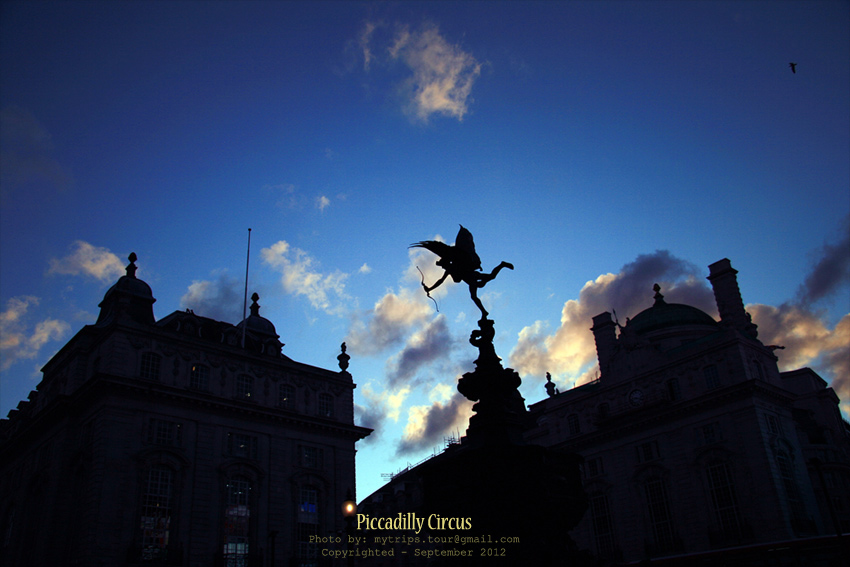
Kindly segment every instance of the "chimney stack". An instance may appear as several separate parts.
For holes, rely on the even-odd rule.
[[[707,278],[712,286],[722,325],[736,329],[754,338],[757,338],[757,325],[752,323],[751,316],[745,311],[736,276],[737,272],[731,265],[731,261],[725,258],[708,266],[711,274]]]
[[[593,326],[591,329],[594,335],[596,346],[601,377],[605,377],[611,359],[617,347],[616,326],[611,317],[610,312],[605,312],[593,317]]]

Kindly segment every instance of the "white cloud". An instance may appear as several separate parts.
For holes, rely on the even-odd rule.
[[[72,252],[60,259],[50,259],[49,273],[72,275],[80,275],[89,276],[106,283],[112,282],[125,274],[125,266],[117,256],[104,247],[98,247],[83,241],[79,240],[72,243]]]
[[[355,412],[356,422],[363,427],[373,428],[374,432],[363,441],[367,443],[375,442],[380,437],[386,418],[398,423],[402,405],[412,390],[405,386],[394,392],[386,390],[379,393],[374,390],[370,381],[363,387],[360,394],[365,400],[365,405],[355,405]]]
[[[44,319],[30,328],[26,321],[26,314],[30,307],[39,305],[39,298],[32,296],[21,296],[11,298],[7,302],[5,311],[0,313],[0,370],[6,371],[13,365],[22,360],[35,360],[44,345],[51,341],[58,341],[64,339],[70,331],[70,325],[63,321],[55,319]]]
[[[372,268],[366,263],[364,263],[358,270],[359,273],[364,274],[368,274],[372,272]]]
[[[330,204],[330,199],[323,195],[316,198],[316,206],[322,213]]]
[[[348,299],[345,289],[345,281],[349,275],[337,270],[328,274],[324,274],[316,270],[317,262],[305,251],[292,247],[285,241],[280,241],[269,247],[262,250],[261,254],[265,263],[282,273],[281,281],[284,291],[291,294],[305,296],[315,309],[319,309],[331,314],[340,314],[343,308],[341,302]]]
[[[377,354],[392,346],[400,344],[408,335],[424,325],[433,315],[433,307],[425,302],[424,294],[415,294],[410,289],[404,288],[398,293],[388,292],[369,311],[362,315],[355,315],[347,337],[346,342],[353,352],[369,355]]]
[[[198,315],[214,319],[234,323],[242,320],[244,301],[244,282],[229,276],[225,273],[221,273],[216,281],[207,280],[195,281],[189,286],[187,291],[180,299],[181,308],[190,309]]]

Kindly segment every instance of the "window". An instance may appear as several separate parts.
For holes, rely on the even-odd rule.
[[[175,422],[151,418],[149,421],[147,435],[147,442],[153,444],[171,446],[179,446],[181,441],[181,425]]]
[[[165,465],[158,465],[149,469],[143,486],[141,520],[142,557],[146,562],[166,559],[168,549],[172,519],[172,509],[173,471]]]
[[[731,538],[740,538],[741,528],[737,500],[731,475],[728,466],[724,463],[716,463],[708,466],[706,471],[710,496],[717,526],[722,535]]]
[[[567,422],[569,430],[570,435],[574,435],[580,433],[581,431],[580,423],[577,414],[571,414],[567,416]]]
[[[659,551],[672,549],[674,544],[674,532],[666,485],[661,478],[655,477],[644,482],[644,492],[648,509],[654,542]]]
[[[705,445],[718,442],[722,440],[722,435],[719,422],[714,422],[698,428],[697,427],[698,437],[698,445]]]
[[[148,352],[143,354],[141,358],[140,373],[140,378],[151,380],[159,380],[160,371],[161,357],[156,354]]]
[[[255,436],[237,433],[227,433],[227,454],[231,456],[255,460],[258,458],[258,438]]]
[[[244,477],[235,477],[228,480],[226,487],[226,502],[224,524],[224,538],[223,551],[224,559],[226,567],[243,567],[248,565],[248,558],[250,546],[250,526],[252,482]]]
[[[206,366],[198,364],[193,364],[190,373],[190,388],[195,390],[204,391],[209,391],[209,385],[210,369]]]
[[[597,409],[598,413],[598,417],[601,419],[605,419],[609,416],[610,410],[610,406],[608,402],[604,402],[599,405]]]
[[[587,460],[585,463],[585,472],[587,478],[591,478],[603,474],[604,470],[601,456],[596,458]]]
[[[323,393],[318,395],[318,402],[319,414],[324,417],[334,417],[334,403],[333,396],[327,393]]]
[[[237,389],[236,394],[237,398],[245,400],[251,400],[253,395],[253,377],[244,374],[238,376],[236,386]]]
[[[800,492],[794,474],[792,462],[788,454],[783,451],[779,451],[776,456],[776,460],[779,477],[785,493],[786,500],[790,509],[792,522],[798,525],[805,520],[805,511]]]
[[[314,565],[318,557],[318,547],[315,540],[311,541],[311,536],[318,535],[318,492],[314,487],[308,486],[300,488],[299,497],[299,506],[297,514],[297,553],[302,565]]]
[[[706,388],[710,390],[719,387],[719,377],[718,370],[716,365],[710,365],[703,368],[703,374],[705,381]]]
[[[765,415],[767,426],[769,433],[778,435],[782,433],[781,426],[778,418],[774,415],[770,414]]]
[[[763,367],[760,361],[754,360],[753,363],[754,372],[756,379],[764,381],[765,379],[765,375]]]
[[[589,507],[591,515],[595,541],[598,555],[602,558],[612,558],[614,555],[614,546],[613,527],[607,495],[601,492],[590,493],[589,500]]]
[[[308,468],[321,468],[322,466],[323,451],[319,448],[308,446],[300,446],[301,458],[301,465]]]
[[[647,462],[656,459],[660,457],[658,446],[656,441],[650,441],[639,445],[636,447],[637,453],[637,458],[639,463]]]
[[[281,408],[294,409],[296,400],[295,398],[296,394],[296,390],[294,386],[290,384],[281,384],[279,391],[279,405]]]
[[[681,394],[679,382],[677,378],[673,378],[668,380],[666,384],[668,400],[673,401],[681,399]]]

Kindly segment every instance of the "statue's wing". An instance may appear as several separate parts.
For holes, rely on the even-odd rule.
[[[461,225],[456,239],[455,246],[465,257],[467,262],[472,270],[481,270],[481,262],[479,257],[476,252],[473,237],[470,231]]]
[[[410,247],[417,247],[424,248],[436,254],[442,258],[447,258],[454,260],[456,256],[456,252],[453,247],[443,242],[427,240],[429,241],[421,241],[410,245]]]

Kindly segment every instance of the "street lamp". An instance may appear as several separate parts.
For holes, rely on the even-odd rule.
[[[357,510],[357,505],[352,496],[351,489],[348,489],[345,500],[342,505],[342,511],[346,524],[348,559],[347,563],[349,567],[353,567],[354,563],[353,550],[353,523]]]

